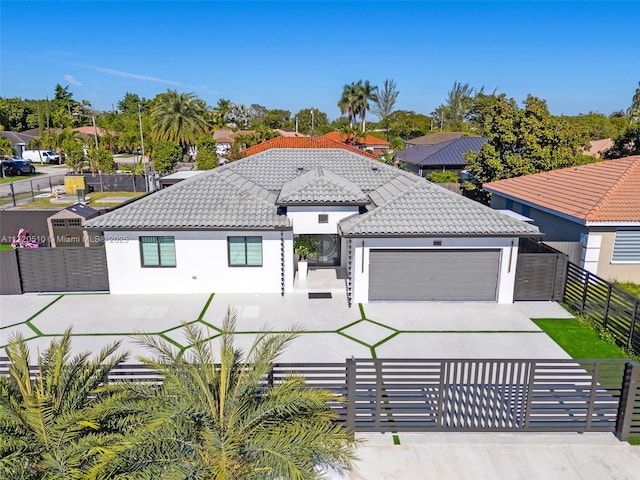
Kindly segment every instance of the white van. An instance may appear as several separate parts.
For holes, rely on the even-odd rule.
[[[34,163],[45,164],[43,163],[54,164],[60,164],[60,156],[56,153],[52,151],[48,150],[26,150],[22,152],[22,158],[25,159],[30,160]]]

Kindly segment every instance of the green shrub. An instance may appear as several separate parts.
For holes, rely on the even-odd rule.
[[[450,171],[445,171],[443,172],[434,172],[427,175],[426,178],[428,180],[435,183],[458,183],[459,179],[458,175],[454,172]]]

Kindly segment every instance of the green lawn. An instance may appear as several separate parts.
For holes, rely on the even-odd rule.
[[[599,337],[597,332],[587,325],[582,324],[576,319],[533,319],[533,322],[538,326],[573,358],[628,358],[624,351],[618,347],[603,340]]]
[[[9,176],[4,178],[0,177],[0,184],[4,184],[16,181],[28,179],[36,177],[41,174],[36,171],[36,173],[32,175],[27,175],[13,176]]]

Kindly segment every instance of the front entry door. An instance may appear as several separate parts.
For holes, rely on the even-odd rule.
[[[340,266],[340,238],[338,235],[322,234],[320,235],[313,235],[317,242],[318,246],[318,257],[309,260],[309,266],[320,267],[326,266],[329,267]]]

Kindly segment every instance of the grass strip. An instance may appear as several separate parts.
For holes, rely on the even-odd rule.
[[[540,328],[573,358],[587,358],[591,359],[602,358],[623,359],[628,357],[622,349],[615,345],[601,339],[597,332],[588,326],[580,323],[577,319],[533,319],[532,321]]]
[[[210,305],[215,295],[215,293],[212,293],[209,297],[202,310],[200,314],[197,319],[198,321],[202,321],[204,316]]]

